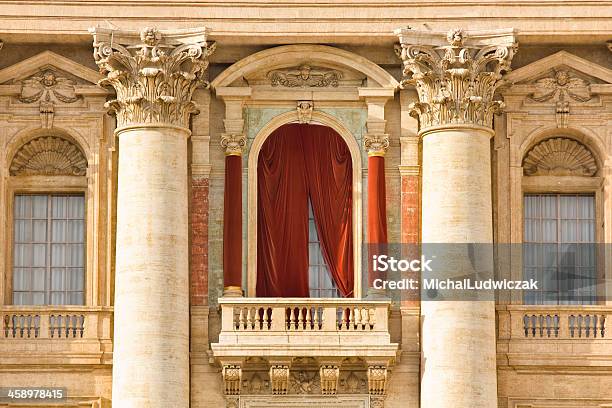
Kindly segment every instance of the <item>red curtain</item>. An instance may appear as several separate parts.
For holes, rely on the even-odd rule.
[[[350,153],[343,139],[330,128],[315,125],[289,124],[279,128],[270,136],[260,151],[258,167],[258,253],[257,296],[284,297],[308,297],[308,198],[310,198],[324,257],[340,293],[346,297],[353,295],[352,191],[352,165]]]
[[[353,296],[353,284],[354,278],[353,267],[352,216],[352,163],[350,153],[345,143],[337,133],[328,127],[314,125],[303,128],[308,133],[303,137],[304,155],[310,197],[319,238],[324,258],[334,280],[342,296],[347,297]]]
[[[307,189],[302,145],[299,133],[289,126],[283,126],[275,131],[267,140],[259,153],[258,166],[258,209],[257,296],[268,297],[309,297],[308,266],[308,222]]]

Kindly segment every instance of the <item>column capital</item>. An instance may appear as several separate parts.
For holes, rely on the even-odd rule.
[[[364,146],[367,152],[368,156],[384,156],[389,146],[389,134],[364,134]]]
[[[453,29],[446,33],[426,32],[408,29],[396,30],[400,43],[395,48],[396,53],[403,63],[403,79],[400,86],[415,85],[420,100],[411,105],[411,115],[419,120],[420,131],[427,127],[461,124],[482,126],[491,128],[493,115],[503,107],[503,102],[494,99],[494,93],[501,84],[504,74],[511,70],[510,65],[517,48],[514,30],[498,30],[486,32],[468,32],[461,29]]]
[[[225,156],[241,156],[246,145],[246,138],[243,134],[225,133],[221,135],[221,145],[225,150]]]
[[[192,99],[193,92],[198,86],[207,85],[206,72],[208,65],[208,57],[214,52],[215,44],[207,42],[207,28],[199,28],[167,31],[149,27],[145,28],[139,32],[106,29],[96,27],[89,30],[93,37],[94,58],[101,72],[105,77],[98,83],[102,86],[113,86],[118,97],[114,100],[107,102],[106,106],[116,113],[118,128],[139,125],[162,125],[188,128],[190,114],[197,112],[196,106]]]

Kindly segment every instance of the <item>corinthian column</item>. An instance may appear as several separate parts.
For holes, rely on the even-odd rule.
[[[112,393],[114,406],[125,408],[173,407],[187,408],[189,404],[189,324],[187,139],[190,135],[188,118],[197,110],[191,99],[195,89],[204,83],[208,57],[214,49],[206,42],[206,29],[162,31],[146,27],[142,32],[116,31],[96,28],[90,30],[94,39],[94,57],[104,78],[99,85],[113,86],[118,98],[106,104],[116,113],[119,144],[119,165],[117,207],[113,382]]]
[[[459,244],[470,243],[492,244],[491,164],[490,147],[493,114],[503,105],[494,99],[494,94],[510,64],[516,48],[513,30],[467,33],[461,30],[452,30],[447,34],[398,29],[400,44],[395,50],[403,62],[404,86],[415,85],[420,100],[412,105],[412,115],[418,118],[423,160],[422,175],[422,244],[439,243]],[[455,295],[455,300],[423,300],[421,305],[422,337],[422,361],[421,406],[431,408],[497,408],[495,316],[495,300],[460,300]],[[455,254],[448,264],[451,268],[474,264],[468,253]],[[492,273],[492,253],[490,247],[478,255],[480,267]]]

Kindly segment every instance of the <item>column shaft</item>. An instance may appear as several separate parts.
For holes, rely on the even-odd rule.
[[[493,408],[497,406],[496,385],[495,306],[493,301],[455,300],[442,301],[423,301],[421,305],[422,335],[422,370],[421,403],[424,408]],[[422,236],[423,243],[492,243],[492,221],[490,143],[491,131],[486,129],[466,129],[449,129],[430,132],[423,135]],[[466,259],[452,259],[453,266],[470,261]]]
[[[187,144],[188,130],[164,127],[135,127],[119,130],[119,170],[117,205],[117,247],[115,289],[115,305],[113,365],[113,405],[128,408],[189,407],[189,324],[188,239]]]
[[[224,219],[223,252],[224,258],[224,294],[238,296],[242,295],[242,161],[240,155],[227,155],[225,161],[225,181],[224,204]]]
[[[383,155],[370,155],[368,158],[368,191],[367,214],[367,229],[368,245],[370,256],[375,255],[385,250],[384,246],[388,243],[387,232],[386,209],[385,168],[385,160]],[[373,282],[377,277],[374,271],[370,270],[368,275],[369,277],[369,286],[373,287]],[[371,266],[372,262],[367,263]]]

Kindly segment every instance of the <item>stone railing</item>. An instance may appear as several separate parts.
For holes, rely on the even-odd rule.
[[[517,305],[497,306],[498,322],[498,358],[503,355],[503,359],[511,365],[524,366],[538,365],[565,366],[583,365],[585,361],[594,366],[609,366],[608,356],[612,355],[612,333],[608,327],[612,314],[612,306],[584,305],[586,306],[562,305],[528,306]]]
[[[576,306],[508,306],[498,307],[500,338],[521,339],[534,339],[539,338],[562,339],[612,339],[612,333],[607,333],[608,320],[612,318],[612,306]]]
[[[53,360],[59,358],[77,356],[90,363],[92,358],[98,363],[112,357],[111,331],[112,327],[112,308],[108,308],[76,306],[0,306],[0,365],[4,360],[8,363],[38,357],[44,360]]]
[[[214,356],[269,355],[275,354],[307,356],[350,356],[356,353],[370,354],[393,359],[397,350],[397,344],[391,343],[388,326],[389,301],[367,301],[350,299],[256,298],[221,298],[219,302],[221,309],[222,325],[219,342],[212,345]]]

